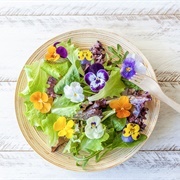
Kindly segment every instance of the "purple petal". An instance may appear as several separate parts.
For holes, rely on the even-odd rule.
[[[105,81],[101,79],[97,79],[99,80],[92,81],[90,85],[91,90],[95,92],[97,92],[102,89],[105,85]]]
[[[134,76],[136,72],[135,69],[135,60],[132,58],[126,58],[123,62],[121,70],[121,74],[124,78],[129,79],[133,78],[131,77]]]
[[[109,77],[108,73],[106,73],[108,72],[103,69],[101,69],[97,72],[97,76],[99,79],[103,79],[105,82],[108,81]]]
[[[55,47],[57,47],[55,46],[61,42],[56,42],[52,45]]]
[[[90,72],[88,72],[85,76],[84,78],[87,84],[90,85],[92,81],[95,81],[96,79],[96,77],[94,73]]]
[[[131,136],[128,137],[124,137],[122,134],[121,138],[123,141],[124,142],[129,143],[134,141]]]
[[[90,61],[89,61],[85,59],[81,61],[81,65],[91,64]]]
[[[68,54],[67,51],[64,47],[60,46],[56,49],[56,53],[60,55],[60,57],[65,58],[66,58]]]
[[[96,75],[97,73],[100,69],[104,69],[103,65],[99,63],[95,63],[93,64],[87,68],[87,71],[86,69],[85,73],[92,72]]]

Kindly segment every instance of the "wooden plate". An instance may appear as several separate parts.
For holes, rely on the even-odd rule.
[[[36,131],[35,127],[32,127],[24,115],[25,109],[23,98],[19,97],[19,93],[27,86],[26,75],[23,69],[19,77],[16,88],[15,99],[15,106],[17,119],[21,130],[25,138],[30,145],[38,154],[51,163],[60,167],[63,168],[75,171],[85,171],[80,167],[76,166],[74,158],[70,155],[61,153],[63,149],[62,147],[59,151],[51,154],[51,149],[48,145],[47,141],[47,137],[41,132]],[[119,35],[109,31],[94,29],[82,29],[68,32],[60,35],[50,40],[37,49],[25,64],[30,64],[35,61],[37,61],[44,57],[44,55],[47,51],[47,47],[55,42],[60,41],[66,41],[71,37],[72,42],[79,47],[84,48],[90,48],[98,39],[105,47],[110,46],[115,46],[119,43],[123,47],[124,51],[128,50],[130,53],[134,53],[142,57],[144,63],[147,68],[147,73],[156,80],[155,74],[150,64],[143,54],[136,47]],[[86,171],[96,171],[105,169],[121,164],[137,152],[142,146],[146,142],[144,142],[133,148],[120,148],[113,151],[106,155],[101,161],[97,163],[93,160],[91,160],[86,168]],[[143,132],[149,137],[153,130],[155,126],[158,117],[160,106],[160,102],[153,97],[153,101],[148,104],[149,110],[147,117],[147,125],[146,130]]]

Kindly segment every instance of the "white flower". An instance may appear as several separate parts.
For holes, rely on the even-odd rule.
[[[102,124],[100,123],[101,119],[97,116],[92,116],[94,117],[89,117],[91,118],[87,119],[86,123],[87,121],[87,125],[85,127],[85,135],[90,139],[98,139],[102,137],[104,133],[104,130]]]
[[[135,67],[134,65],[135,72],[142,74],[146,74],[146,68],[144,64],[143,65],[143,61],[141,57],[135,54],[128,54],[126,58],[133,58],[135,61]]]
[[[64,87],[64,91],[65,97],[71,100],[71,101],[76,103],[81,102],[84,100],[83,89],[80,85],[81,84],[77,82],[73,82],[69,85],[71,86],[67,85]]]

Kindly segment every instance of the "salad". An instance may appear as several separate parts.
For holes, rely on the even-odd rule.
[[[141,58],[134,54],[129,54],[129,52],[124,52],[121,46],[118,43],[116,48],[109,46],[105,49],[102,43],[98,41],[88,49],[81,49],[69,40],[66,42],[56,42],[47,48],[47,52],[41,60],[36,61],[29,65],[26,65],[24,69],[27,77],[27,86],[20,94],[24,99],[24,103],[26,108],[25,115],[30,124],[38,130],[47,135],[47,142],[50,147],[52,152],[58,151],[59,146],[63,148],[63,153],[69,153],[76,159],[76,165],[81,166],[84,168],[90,159],[94,158],[97,163],[109,152],[117,148],[130,148],[137,145],[148,138],[143,132],[146,127],[146,115],[148,111],[147,102],[152,100],[150,93],[145,92],[129,80],[137,73],[146,73],[146,69]]]

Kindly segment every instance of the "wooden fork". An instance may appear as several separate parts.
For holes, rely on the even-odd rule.
[[[138,86],[145,91],[148,91],[151,95],[155,96],[155,97],[168,105],[174,109],[178,112],[180,113],[180,104],[177,103],[170,98],[164,94],[164,93],[161,89],[159,85],[155,80],[148,76],[143,74],[138,74],[137,72],[137,74],[133,76],[130,80],[132,82]]]

